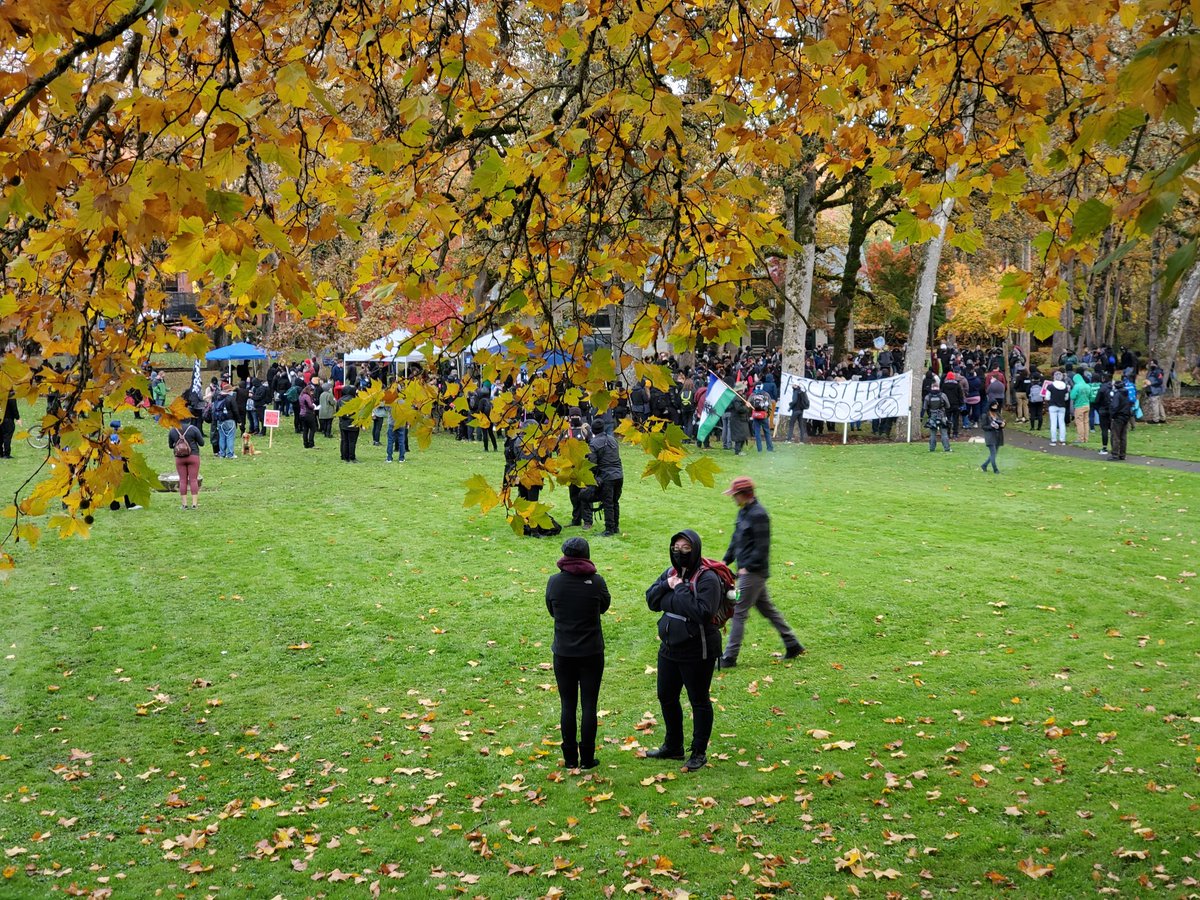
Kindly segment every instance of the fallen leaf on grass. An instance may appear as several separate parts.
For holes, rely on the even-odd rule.
[[[1032,879],[1039,879],[1051,875],[1055,868],[1053,864],[1042,864],[1035,861],[1032,856],[1018,861],[1018,869],[1023,873]]]

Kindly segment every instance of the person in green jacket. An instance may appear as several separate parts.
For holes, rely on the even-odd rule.
[[[1070,397],[1074,411],[1074,418],[1077,435],[1076,443],[1083,444],[1087,442],[1089,433],[1090,413],[1090,408],[1094,390],[1093,386],[1087,383],[1080,372],[1073,375]]]

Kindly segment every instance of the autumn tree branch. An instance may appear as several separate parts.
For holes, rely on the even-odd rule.
[[[145,3],[122,16],[102,32],[90,34],[77,42],[57,60],[54,66],[32,82],[0,119],[0,137],[4,136],[12,123],[43,90],[71,67],[79,57],[112,41],[138,21],[146,16],[153,8],[153,4]]]

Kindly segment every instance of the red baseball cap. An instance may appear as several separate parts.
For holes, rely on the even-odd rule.
[[[728,495],[732,495],[740,493],[754,493],[754,483],[748,476],[739,476],[734,478],[729,488],[722,493]]]

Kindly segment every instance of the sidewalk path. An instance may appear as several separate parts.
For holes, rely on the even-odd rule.
[[[1030,432],[1025,427],[1017,426],[1013,428],[1005,428],[1005,441],[1006,445],[1058,456],[1104,462],[1114,466],[1146,466],[1200,474],[1200,462],[1174,459],[1142,456],[1128,454],[1123,462],[1109,462],[1109,457],[1098,454],[1098,446],[1089,445],[1079,446],[1068,444],[1051,447],[1044,437]],[[1130,433],[1130,445],[1136,447],[1136,430]]]

